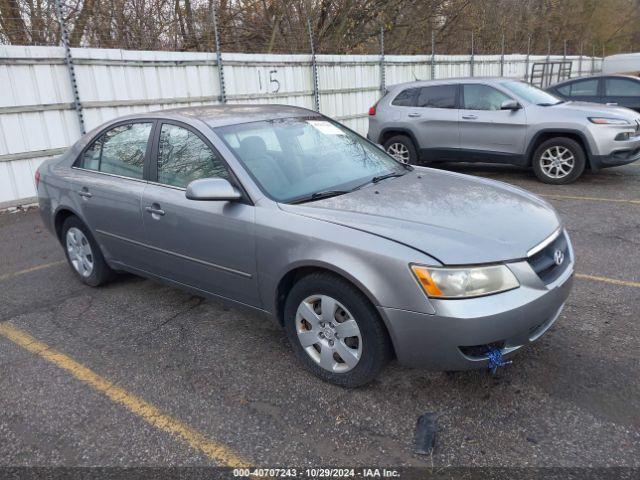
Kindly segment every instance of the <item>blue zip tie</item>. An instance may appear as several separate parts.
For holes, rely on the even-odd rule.
[[[501,367],[512,363],[512,360],[504,361],[501,350],[498,348],[493,347],[486,352],[489,361],[488,365],[488,369],[490,370],[492,374],[496,373],[498,367]]]

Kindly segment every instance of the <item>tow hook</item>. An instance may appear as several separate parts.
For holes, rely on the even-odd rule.
[[[490,370],[492,374],[496,373],[498,367],[502,367],[506,365],[513,363],[511,360],[504,360],[503,358],[501,349],[493,347],[486,352],[487,357],[489,361],[488,365],[488,369]]]

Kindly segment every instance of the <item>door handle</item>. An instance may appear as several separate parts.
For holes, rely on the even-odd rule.
[[[418,113],[413,112],[408,114],[408,117],[414,118],[422,116],[420,115],[422,114]]]
[[[163,210],[158,206],[157,207],[153,206],[147,206],[145,209],[147,212],[153,214],[151,215],[156,215],[161,216],[165,215],[165,211]]]
[[[465,119],[470,120],[474,120],[478,118],[478,116],[473,114],[469,114],[467,115],[462,115],[462,118]]]
[[[86,187],[84,187],[76,193],[80,196],[84,198],[91,198],[92,196],[92,195],[88,190]]]

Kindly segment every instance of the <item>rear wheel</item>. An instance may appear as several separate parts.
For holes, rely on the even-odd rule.
[[[376,310],[366,297],[350,283],[339,277],[324,272],[304,277],[295,284],[287,298],[285,306],[285,327],[287,335],[295,353],[308,370],[324,380],[348,388],[364,385],[376,377],[390,357],[391,348],[388,334]]]
[[[579,143],[572,139],[564,137],[556,137],[543,142],[536,150],[532,160],[534,171],[538,179],[545,183],[558,185],[572,183],[583,173],[586,163],[585,153]]]
[[[99,247],[93,238],[89,230],[80,219],[74,216],[70,216],[64,222],[61,233],[61,239],[67,259],[74,272],[81,281],[86,284],[92,286],[98,286],[106,282],[112,277],[113,273],[111,269],[106,263]]]
[[[385,151],[395,158],[398,161],[404,164],[414,164],[418,163],[418,155],[415,146],[410,138],[404,135],[396,135],[387,140],[384,145]]]

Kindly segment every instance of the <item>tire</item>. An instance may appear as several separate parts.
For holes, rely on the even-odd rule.
[[[385,151],[402,163],[411,164],[418,164],[418,157],[416,148],[412,140],[408,137],[404,135],[396,135],[387,140],[384,144]],[[407,152],[401,159],[400,156],[401,152]]]
[[[544,183],[559,185],[572,183],[578,179],[584,171],[586,164],[586,158],[584,150],[579,143],[572,139],[564,137],[555,137],[544,142],[535,150],[532,160],[532,165],[537,178]],[[554,166],[553,163],[556,159],[560,159],[562,163],[558,164]]]
[[[108,281],[113,277],[114,273],[105,261],[101,251],[89,230],[81,220],[75,216],[69,216],[64,223],[61,232],[61,242],[65,252],[66,257],[72,270],[80,281],[90,286],[95,287],[102,285]]]
[[[391,343],[386,329],[376,310],[369,300],[353,285],[340,277],[327,273],[314,273],[302,278],[294,285],[286,299],[284,325],[290,343],[296,355],[308,370],[323,380],[347,388],[359,387],[368,383],[376,377],[391,357]],[[333,315],[322,315],[322,306],[331,305],[330,299],[336,302]],[[310,323],[305,320],[312,315],[319,321],[318,326],[309,331]],[[323,359],[328,359],[332,366],[331,370],[321,366]],[[320,311],[320,316],[314,311],[306,310],[313,302]],[[358,337],[348,335],[355,332],[349,320],[355,320]],[[305,348],[301,342],[301,338],[307,338],[309,343]],[[330,320],[337,327],[333,329],[324,320]],[[322,322],[326,325],[324,329],[319,326]],[[337,336],[332,338],[331,329]],[[324,357],[321,352],[329,352]],[[350,361],[342,359],[341,354]],[[299,330],[305,337],[300,337]],[[358,360],[353,364],[356,355]],[[333,341],[333,347],[328,346]]]

